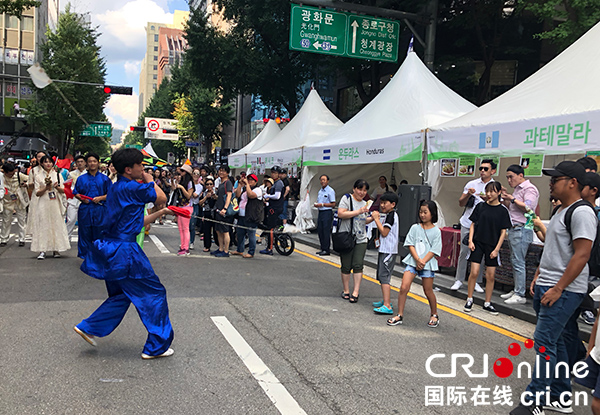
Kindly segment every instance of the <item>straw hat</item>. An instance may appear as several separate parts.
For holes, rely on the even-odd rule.
[[[189,165],[186,164],[182,166],[181,169],[182,170],[190,174],[190,176],[193,172],[192,167]]]

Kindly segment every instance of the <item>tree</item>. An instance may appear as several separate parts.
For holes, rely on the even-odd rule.
[[[92,152],[97,154],[101,157],[109,156],[111,153],[110,138],[98,137],[82,136],[78,141],[73,148],[74,152],[78,152],[83,153]]]
[[[536,35],[541,39],[548,39],[558,46],[561,51],[569,46],[593,26],[600,21],[600,2],[597,0],[534,0],[525,3],[524,8],[532,13],[541,20],[548,20],[558,22],[552,25],[552,29],[541,32]]]
[[[33,123],[59,142],[59,152],[63,155],[69,152],[72,144],[77,146],[79,138],[79,134],[85,127],[84,119],[89,122],[106,120],[102,110],[109,97],[97,86],[62,83],[53,83],[52,85],[37,91],[37,100],[29,110],[29,115]],[[104,84],[106,74],[105,61],[100,55],[100,48],[97,44],[98,33],[95,28],[90,28],[79,15],[70,11],[70,5],[67,5],[65,11],[59,18],[56,32],[47,31],[47,40],[41,47],[43,59],[41,65],[51,79],[74,81],[99,84]]]
[[[20,18],[24,10],[33,7],[39,7],[41,4],[41,2],[32,0],[0,0],[0,13],[4,13],[10,15],[16,16]]]

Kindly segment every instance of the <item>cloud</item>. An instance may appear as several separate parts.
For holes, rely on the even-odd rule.
[[[171,23],[173,19],[173,14],[169,13],[163,8],[165,2],[160,2],[162,6],[155,1],[149,0],[134,0],[124,4],[114,5],[115,9],[110,9],[95,13],[92,8],[92,19],[94,24],[99,25],[99,31],[101,35],[98,41],[102,48],[102,53],[110,64],[118,61],[133,61],[142,60],[146,50],[146,27],[148,22]]]
[[[127,61],[123,64],[126,75],[131,78],[134,78],[139,76],[141,71],[141,61]]]
[[[139,95],[135,94],[130,96],[124,95],[112,95],[105,108],[105,113],[115,129],[128,130],[128,125],[136,125],[138,117]]]

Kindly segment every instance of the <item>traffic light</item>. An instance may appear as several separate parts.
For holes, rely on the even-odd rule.
[[[145,126],[130,126],[130,131],[134,131],[145,132],[146,128]]]
[[[163,134],[178,134],[178,130],[176,129],[164,129],[162,130]]]
[[[128,95],[132,95],[133,89],[132,87],[121,86],[105,85],[104,85],[103,89],[106,94],[115,94]]]

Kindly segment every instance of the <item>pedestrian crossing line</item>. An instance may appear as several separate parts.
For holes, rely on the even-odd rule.
[[[150,234],[149,237],[153,242],[162,254],[169,254],[170,252],[160,240],[156,235]]]
[[[247,368],[282,415],[306,415],[306,413],[292,396],[260,358],[225,316],[214,316],[210,318],[231,346]]]
[[[437,308],[448,313],[465,320],[503,335],[521,342],[524,342],[529,339],[503,328],[456,310],[438,303]],[[315,256],[311,254],[301,251],[296,247],[295,251],[307,257],[329,265],[331,265],[337,268],[341,268],[341,265],[335,263]],[[426,297],[408,292],[408,296],[413,299],[425,304],[429,304]],[[363,279],[380,285],[380,281],[368,276],[363,273]],[[391,289],[396,292],[399,292],[399,288],[391,286]]]

